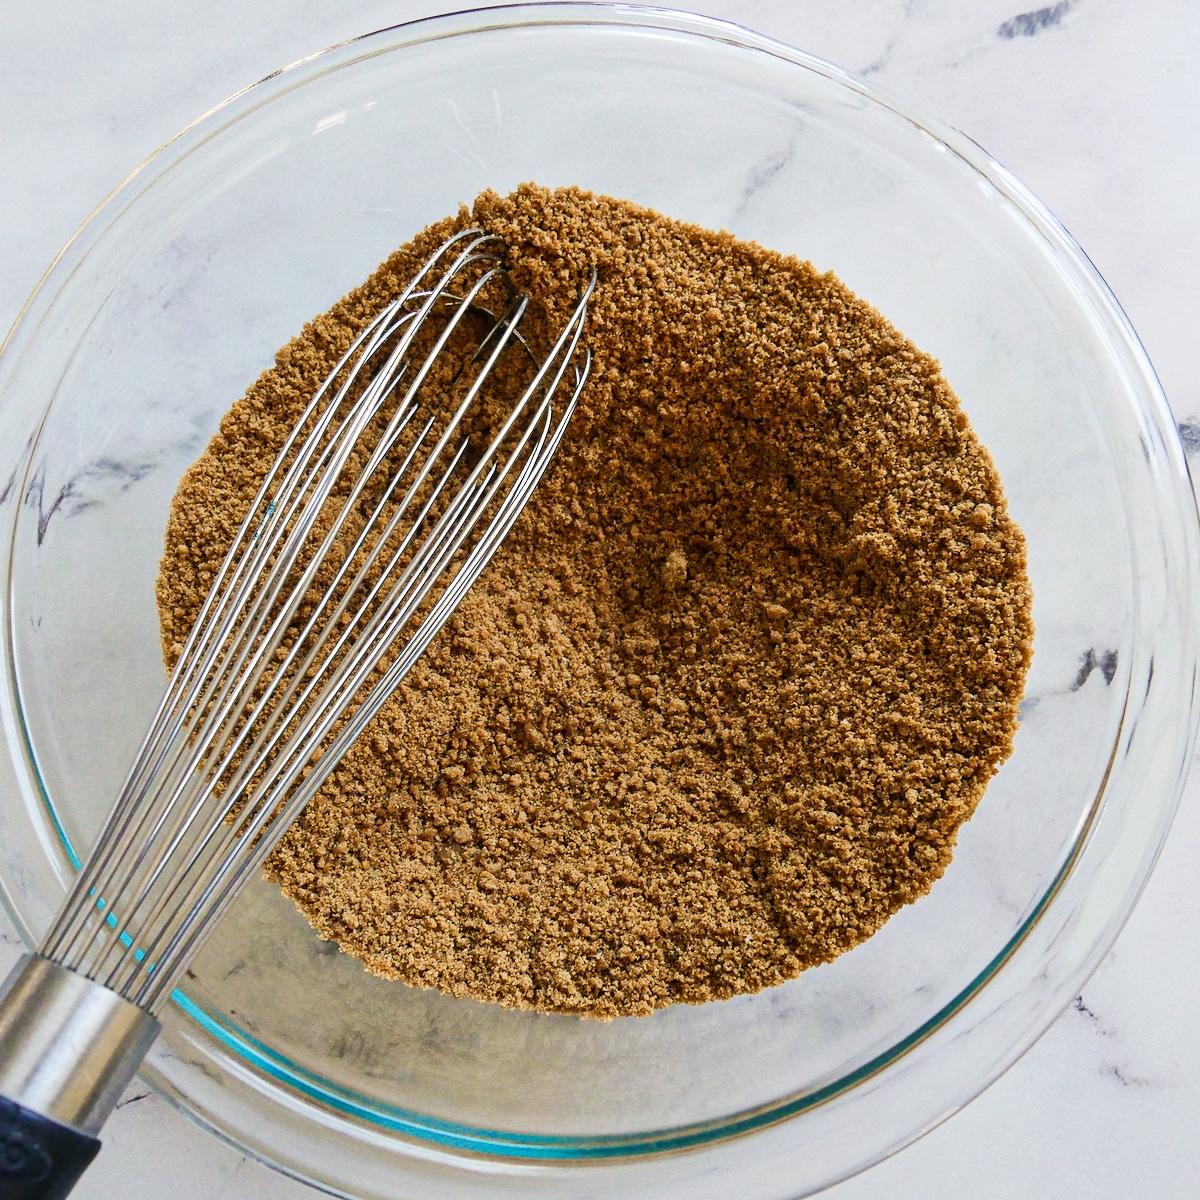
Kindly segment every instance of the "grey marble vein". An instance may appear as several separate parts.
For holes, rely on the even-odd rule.
[[[1117,672],[1118,660],[1118,651],[1105,649],[1097,651],[1095,647],[1090,647],[1081,657],[1080,668],[1070,687],[1070,691],[1077,691],[1084,686],[1094,671],[1099,670],[1107,686],[1111,684]]]
[[[1019,37],[1032,37],[1061,23],[1063,19],[1073,8],[1072,0],[1061,0],[1053,5],[1019,14],[1001,24],[996,31],[998,37],[1009,40]]]

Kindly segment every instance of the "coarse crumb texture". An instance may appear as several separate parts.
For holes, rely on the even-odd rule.
[[[184,478],[172,509],[158,591],[165,655],[172,662],[256,486],[302,406],[357,330],[394,295],[433,246],[469,219],[505,237],[513,280],[533,294],[548,328],[563,323],[593,265],[601,272],[586,331],[596,365],[555,463],[500,553],[447,627],[272,854],[267,869],[315,927],[381,976],[506,1005],[608,1018],[762,990],[852,948],[928,889],[948,867],[957,833],[1010,749],[1033,638],[1023,536],[1008,515],[999,477],[937,366],[837,279],[795,259],[599,194],[526,185],[507,198],[488,192],[393,255],[363,285],[305,328],[227,415],[207,451]]]

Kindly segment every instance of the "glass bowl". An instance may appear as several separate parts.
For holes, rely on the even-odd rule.
[[[835,962],[761,994],[605,1023],[502,1009],[381,981],[317,936],[270,884],[256,882],[222,924],[182,987],[143,1075],[187,1113],[254,1155],[332,1191],[362,1197],[597,1197],[774,1200],[811,1193],[900,1147],[979,1093],[1051,1023],[1110,945],[1151,869],[1177,799],[1194,729],[1197,520],[1183,457],[1167,405],[1131,328],[1086,258],[1041,206],[972,143],[834,66],[726,23],[626,6],[546,5],[457,14],[379,32],[319,54],[248,89],[183,132],[115,191],[66,248],[22,314],[0,357],[0,484],[7,536],[2,709],[8,755],[0,798],[0,879],[14,918],[35,942],[97,830],[163,686],[153,589],[170,496],[226,409],[289,338],[419,228],[490,186],[582,184],[800,256],[836,273],[940,362],[1003,476],[1012,511],[1027,535],[1038,634],[1016,748],[966,828],[947,876],[870,940]]]

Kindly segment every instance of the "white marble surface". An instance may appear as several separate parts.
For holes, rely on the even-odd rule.
[[[1072,230],[1112,286],[1144,339],[1194,451],[1200,453],[1200,391],[1192,365],[1200,258],[1195,175],[1200,156],[1200,7],[1188,0],[1071,0],[1024,12],[1019,0],[697,0],[699,11],[739,21],[856,69],[970,134],[1028,184]],[[1025,1197],[1181,1200],[1200,1194],[1200,1046],[1192,999],[1200,992],[1200,879],[1192,866],[1200,846],[1200,775],[1195,775],[1156,873],[1124,934],[1082,995],[1020,1063],[965,1111],[892,1159],[826,1193],[837,1200]],[[123,175],[176,130],[231,92],[286,62],[357,33],[438,11],[438,0],[206,0],[203,4],[178,0],[43,0],[0,8],[0,327],[6,327],[64,240]],[[206,1136],[140,1087],[133,1087],[105,1131],[106,1149],[75,1195],[173,1200],[297,1199],[313,1193]],[[17,954],[15,934],[0,916],[0,972]]]

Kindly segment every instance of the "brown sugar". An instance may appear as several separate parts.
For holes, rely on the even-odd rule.
[[[508,198],[489,193],[391,256],[367,281],[297,336],[233,409],[180,488],[171,515],[158,595],[166,657],[172,661],[254,488],[291,423],[355,332],[393,296],[433,243],[470,220],[504,236],[513,280],[532,293],[546,322],[561,324],[594,264],[601,274],[586,333],[596,364],[555,463],[508,540],[447,627],[274,851],[267,869],[315,927],[380,976],[507,1005],[607,1018],[730,996],[778,984],[853,947],[932,886],[949,864],[957,833],[1010,749],[1033,638],[1023,536],[1008,515],[999,477],[937,366],[832,275],[780,254],[604,196],[525,185]]]

